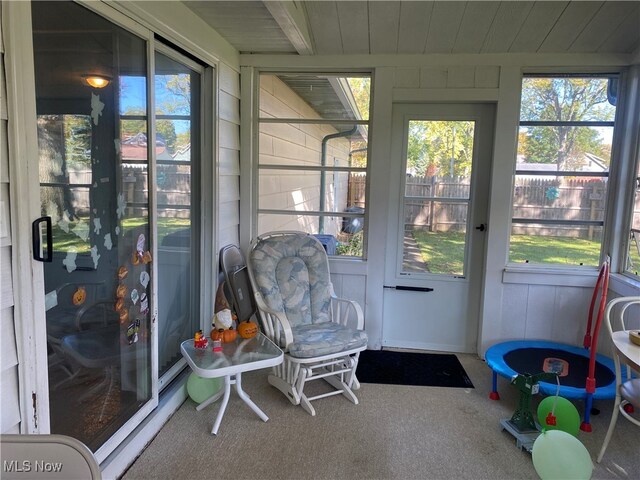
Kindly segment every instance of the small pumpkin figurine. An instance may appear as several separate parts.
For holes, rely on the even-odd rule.
[[[223,343],[230,343],[234,341],[237,337],[237,332],[233,328],[225,329],[216,329],[214,328],[211,332],[211,339],[214,341],[219,340]]]
[[[257,324],[247,319],[247,320],[238,324],[237,330],[239,335],[244,339],[249,339],[255,337],[258,332],[258,328]]]
[[[223,343],[230,343],[234,341],[238,335],[238,334],[232,327],[227,329],[221,328],[211,330],[211,340],[215,341],[219,340]]]
[[[237,336],[237,334],[236,330],[232,327],[228,329],[223,331],[222,338],[222,342],[225,343],[230,343],[236,340]]]

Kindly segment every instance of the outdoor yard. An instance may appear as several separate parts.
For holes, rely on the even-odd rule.
[[[521,235],[513,235],[511,239],[509,261],[516,263],[582,265],[599,266],[600,242],[583,239],[564,237]],[[423,259],[432,273],[459,274],[463,269],[464,246],[465,235],[461,232],[432,232],[416,230],[413,234],[422,254]]]

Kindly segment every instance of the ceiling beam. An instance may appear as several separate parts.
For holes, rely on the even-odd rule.
[[[270,1],[262,1],[280,27],[282,31],[300,55],[309,55],[313,54],[313,50],[311,38],[309,31],[306,10],[302,7],[301,2],[296,2],[289,0]]]

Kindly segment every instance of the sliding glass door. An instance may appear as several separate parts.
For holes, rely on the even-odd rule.
[[[178,345],[200,327],[200,247],[201,79],[205,68],[156,41],[148,30],[132,28],[135,34],[80,5],[70,2],[34,2],[32,8],[38,136],[41,218],[33,222],[34,241],[44,266],[51,433],[69,435],[85,443],[101,461],[158,405],[159,390],[184,368]]]

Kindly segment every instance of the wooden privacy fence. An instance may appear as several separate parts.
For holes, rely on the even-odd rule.
[[[585,177],[564,179],[518,178],[514,187],[512,218],[517,219],[569,221],[600,221],[604,219],[606,192],[606,179]],[[465,200],[470,197],[470,182],[468,178],[460,177],[427,177],[411,176],[406,179],[404,215],[405,229],[427,229],[431,231],[465,231],[468,206],[466,202],[452,202],[447,199]],[[601,227],[592,225],[525,224],[513,221],[513,234],[526,234],[576,237],[593,239],[601,234]],[[364,174],[351,174],[349,180],[349,205],[364,206],[366,178]],[[640,199],[635,207],[635,212],[640,212]]]

